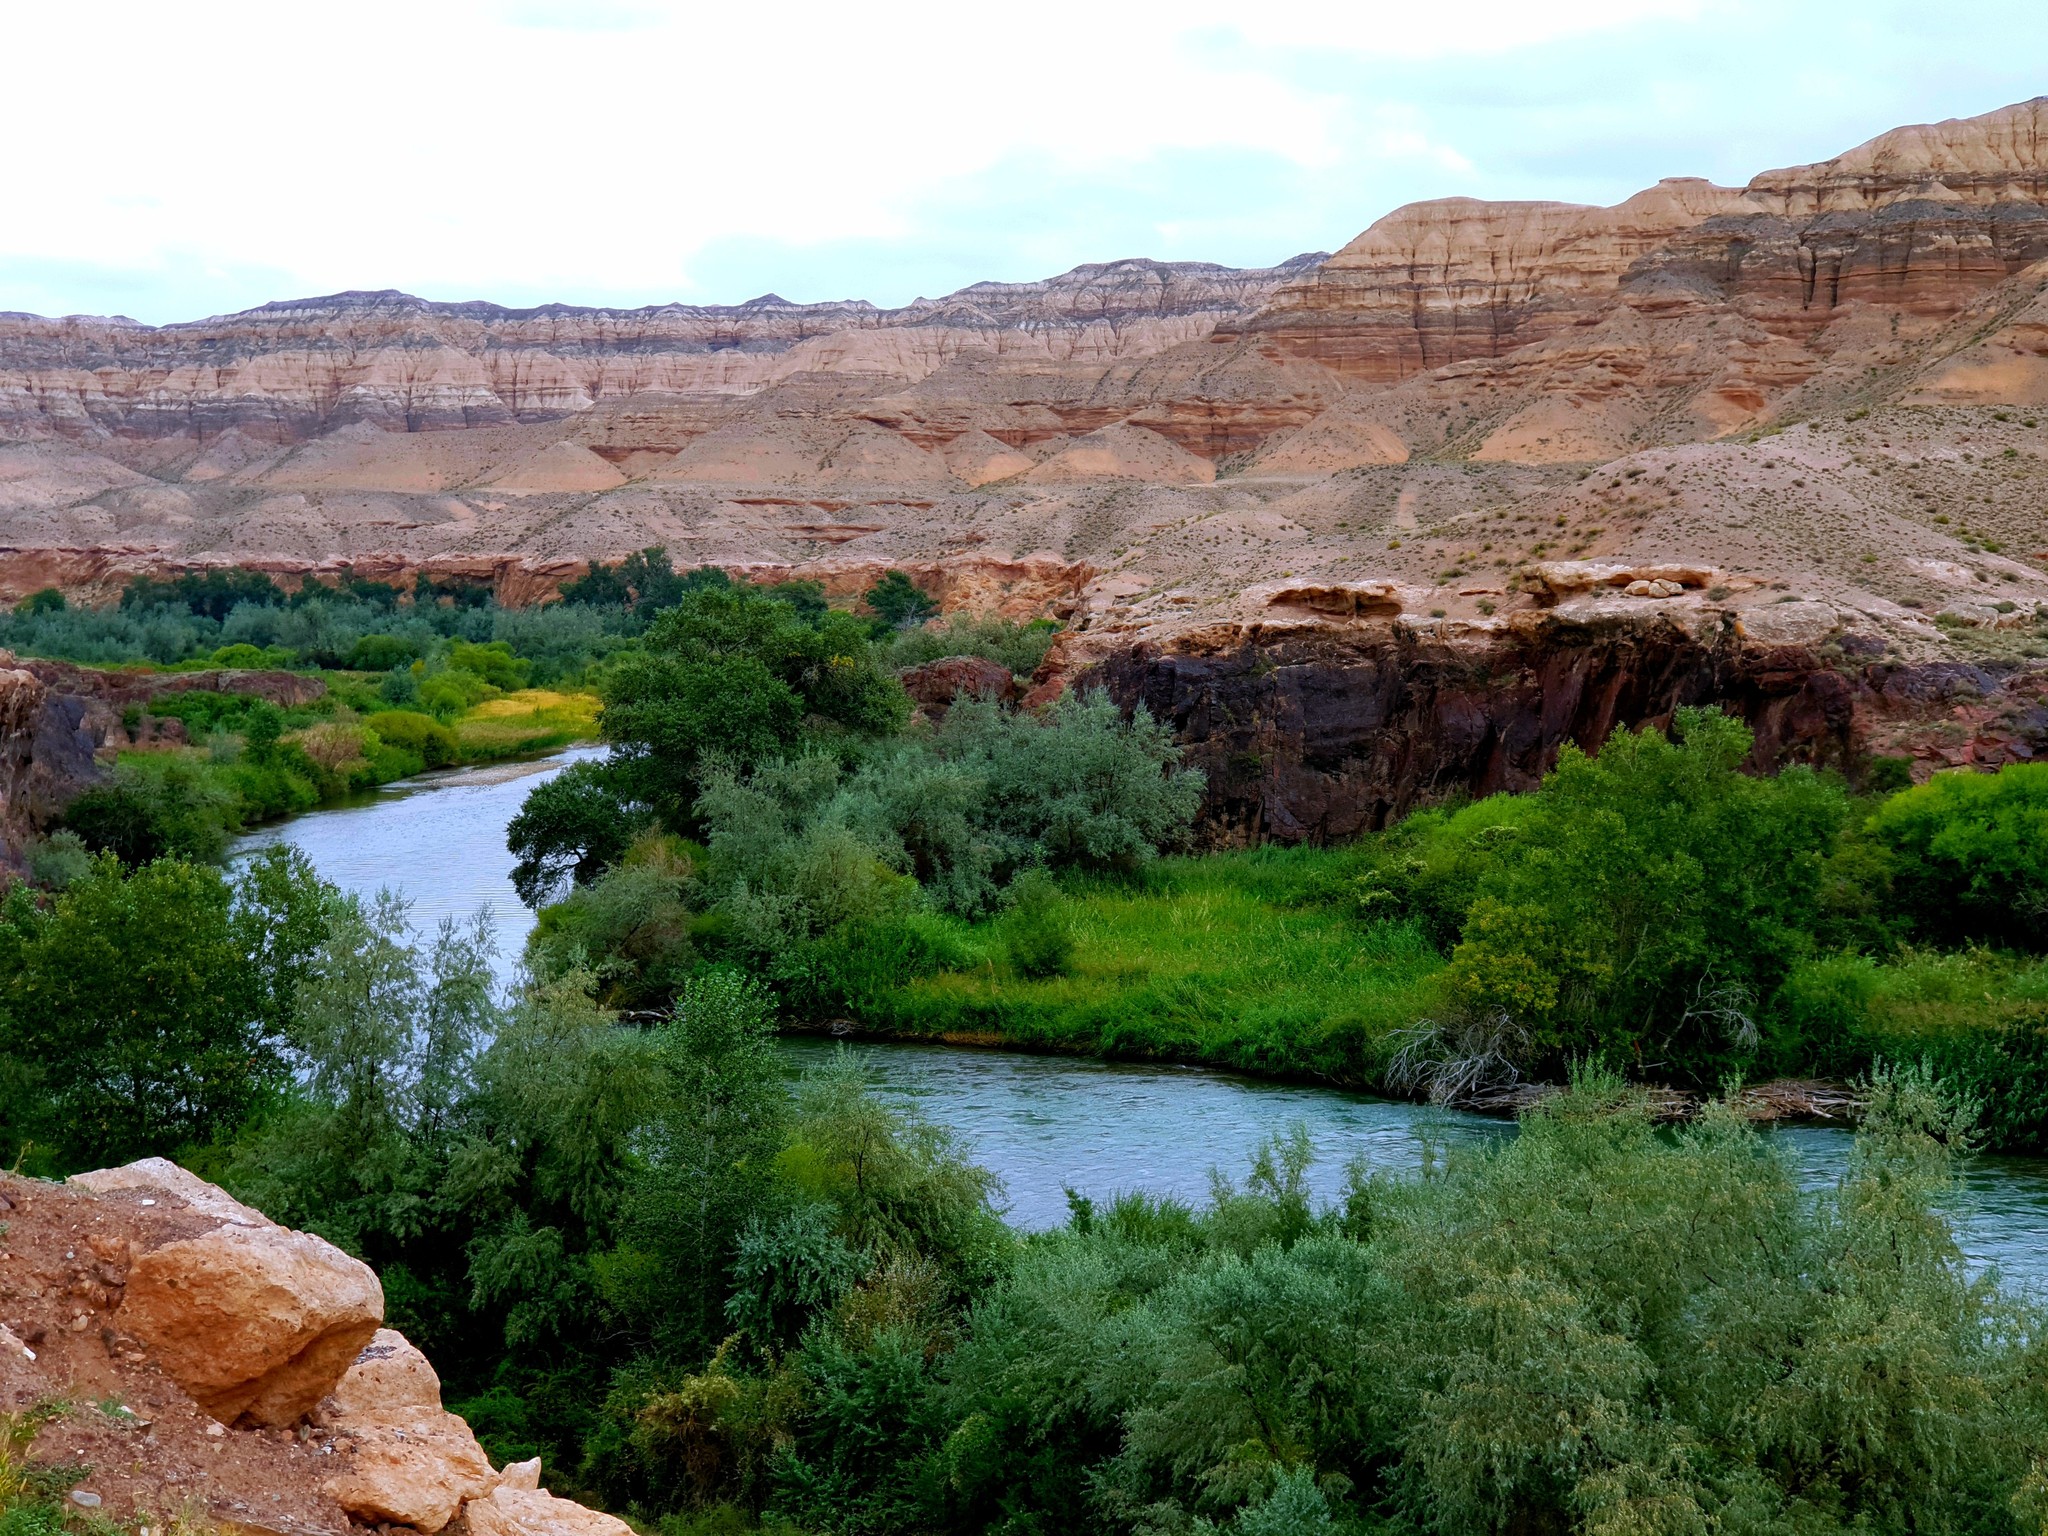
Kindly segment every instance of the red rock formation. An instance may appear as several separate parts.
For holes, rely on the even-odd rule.
[[[908,669],[899,678],[915,704],[930,718],[940,718],[957,698],[990,699],[1007,703],[1015,700],[1018,690],[1010,670],[999,663],[975,656],[945,657]]]

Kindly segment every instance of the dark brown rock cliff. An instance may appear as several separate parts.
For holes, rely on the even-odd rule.
[[[2048,755],[2048,666],[1882,661],[1883,643],[1849,633],[1815,647],[1752,647],[1729,629],[1704,635],[1661,621],[1591,624],[1534,616],[1491,637],[1439,639],[1402,624],[1223,629],[1110,654],[1081,679],[1102,685],[1126,708],[1142,705],[1172,726],[1208,780],[1202,827],[1210,843],[1336,840],[1386,825],[1414,808],[1460,793],[1478,795],[1533,788],[1567,741],[1595,749],[1614,729],[1666,723],[1679,706],[1712,703],[1748,721],[1757,734],[1753,765],[1762,770],[1800,761],[1861,776],[1873,756],[1911,757],[1919,775],[1947,766],[1991,767]]]

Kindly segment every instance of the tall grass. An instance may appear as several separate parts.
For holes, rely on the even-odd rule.
[[[529,755],[596,738],[599,701],[595,695],[534,688],[509,693],[473,706],[456,719],[454,731],[466,761],[480,761]]]
[[[1138,884],[1075,884],[1060,891],[1032,923],[1063,922],[1072,942],[1063,974],[1034,976],[1017,960],[1007,919],[960,930],[963,952],[950,970],[914,980],[880,996],[868,1023],[905,1035],[999,1038],[1011,1044],[1133,1058],[1161,1058],[1356,1083],[1376,1080],[1390,1034],[1429,1011],[1441,956],[1412,920],[1363,922],[1316,893],[1349,859],[1342,851],[1270,850],[1162,860]]]

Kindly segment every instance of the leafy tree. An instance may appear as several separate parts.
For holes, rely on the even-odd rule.
[[[937,735],[937,749],[946,760],[978,775],[986,784],[988,824],[1009,842],[1013,863],[1042,862],[1055,869],[1132,870],[1184,837],[1198,809],[1204,783],[1201,772],[1179,768],[1181,753],[1169,730],[1141,707],[1127,720],[1103,691],[1062,695],[1043,720],[1004,711],[990,700],[956,702]]]
[[[63,593],[55,587],[45,587],[29,594],[17,603],[14,610],[17,616],[30,617],[64,612],[67,608],[67,601]]]
[[[368,634],[356,640],[348,655],[348,665],[355,670],[387,672],[399,667],[407,667],[422,656],[422,644],[413,637],[384,634]]]
[[[561,594],[564,604],[627,610],[643,621],[680,601],[688,592],[730,586],[730,579],[721,568],[706,565],[678,575],[664,546],[652,546],[628,556],[616,566],[603,566],[593,560],[584,576],[563,586]]]
[[[937,612],[937,606],[929,596],[916,586],[904,571],[893,569],[882,574],[866,592],[863,600],[884,631],[911,629],[920,626]]]
[[[522,902],[537,908],[555,896],[566,878],[581,886],[618,861],[649,821],[648,812],[621,799],[615,787],[615,775],[606,762],[575,762],[531,791],[507,827],[507,847],[517,858],[511,877]]]
[[[211,867],[160,859],[130,871],[108,853],[52,900],[39,901],[17,886],[0,913],[0,1048],[14,1093],[4,1107],[5,1134],[17,1147],[34,1140],[51,1166],[69,1168],[173,1153],[187,1145],[230,1135],[282,1078],[285,1025],[305,982],[330,899],[300,855],[277,847],[259,854],[235,882]]]
[[[108,851],[133,868],[161,858],[213,863],[224,856],[228,830],[237,809],[230,793],[196,766],[176,757],[146,764],[124,763],[116,767],[111,781],[87,790],[68,805],[61,822],[95,851]]]
[[[774,1039],[772,998],[760,985],[732,971],[712,971],[690,983],[652,1044],[662,1088],[646,1131],[647,1169],[630,1194],[626,1246],[607,1269],[608,1296],[643,1326],[664,1357],[693,1363],[707,1358],[725,1332],[725,1308],[742,1233],[754,1215],[772,1207],[772,1190],[787,1108],[784,1067]]]
[[[1739,772],[1752,742],[1746,726],[1714,711],[1688,709],[1679,713],[1674,741],[1651,729],[1611,736],[1596,758],[1568,746],[1513,830],[1495,841],[1445,980],[1449,998],[1473,1014],[1501,1013],[1530,1025],[1537,1053],[1549,1061],[1604,1052],[1645,1069],[1700,1074],[1755,1055],[1763,1002],[1807,949],[1819,908],[1825,857],[1847,814],[1844,791],[1801,767],[1764,780]]]
[[[1870,821],[1869,833],[1889,855],[1893,902],[1918,935],[1942,942],[1994,942],[2032,950],[2048,949],[2048,764],[2015,764],[1989,775],[1965,772],[1945,773],[1885,800]]]
[[[651,806],[670,829],[685,832],[695,825],[693,809],[707,763],[715,759],[742,769],[793,747],[807,734],[835,732],[855,738],[890,734],[908,717],[908,702],[899,685],[875,663],[864,627],[849,614],[831,613],[808,623],[790,606],[746,587],[699,588],[657,619],[646,635],[644,654],[624,658],[608,679],[601,721],[624,793]]]
[[[163,579],[147,575],[134,577],[123,590],[120,608],[131,611],[173,608],[220,623],[238,604],[283,605],[286,595],[267,574],[238,568],[216,568]]]

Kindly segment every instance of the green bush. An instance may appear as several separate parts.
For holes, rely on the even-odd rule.
[[[422,656],[422,645],[414,637],[385,634],[368,634],[356,640],[348,655],[347,664],[353,670],[388,672],[403,666],[407,667]]]
[[[239,806],[233,791],[206,767],[171,755],[119,762],[109,783],[89,789],[72,801],[62,817],[62,826],[77,835],[90,849],[112,853],[131,868],[165,857],[204,863],[217,862],[225,853],[228,834],[239,827]]]
[[[284,1074],[283,1036],[308,959],[324,926],[325,897],[301,855],[272,848],[232,880],[216,869],[163,858],[129,870],[107,853],[56,896],[37,901],[17,886],[0,909],[0,1130],[10,1162],[33,1145],[36,1165],[64,1171],[174,1153],[190,1144],[232,1134]]]
[[[1051,878],[1043,870],[1033,870],[1020,877],[1011,888],[1011,906],[1001,925],[1002,940],[1013,968],[1021,976],[1037,979],[1066,974],[1073,964],[1075,944],[1072,921]]]
[[[429,715],[412,710],[379,710],[367,722],[380,740],[414,755],[426,769],[435,769],[455,766],[461,760],[461,749],[453,731]]]
[[[894,632],[886,639],[886,665],[900,671],[948,656],[976,656],[999,662],[1019,677],[1029,677],[1040,665],[1061,627],[1054,621],[1044,618],[1021,624],[997,618],[979,619],[957,613],[942,626],[928,623]]]
[[[1651,730],[1615,733],[1595,758],[1568,746],[1511,833],[1498,834],[1445,978],[1448,999],[1471,1015],[1500,1012],[1528,1026],[1535,1052],[1552,1066],[1577,1056],[1602,1055],[1637,1070],[1709,1080],[1725,1067],[1755,1059],[1765,1007],[1795,963],[1809,951],[1819,915],[1826,857],[1848,812],[1843,789],[1799,767],[1765,780],[1738,771],[1752,744],[1747,727],[1716,712],[1681,709],[1673,741]]]
[[[951,707],[934,740],[941,757],[979,777],[986,784],[984,822],[1007,843],[1011,863],[1042,862],[1055,869],[1132,871],[1186,837],[1200,802],[1204,781],[1200,771],[1179,768],[1180,750],[1170,731],[1141,708],[1127,721],[1106,694],[1099,690],[1059,698],[1043,719],[1007,712],[991,701],[962,700]]]
[[[245,669],[278,668],[288,666],[293,658],[291,653],[281,648],[263,648],[242,642],[217,648],[208,659],[214,667]]]
[[[15,605],[14,611],[17,616],[30,617],[64,612],[68,605],[64,594],[57,588],[47,587],[28,594]]]
[[[1885,800],[1870,821],[1870,834],[1891,854],[1893,901],[1916,935],[1937,942],[1988,942],[2035,950],[2048,949],[2048,764],[2009,765],[1994,774],[1949,772]]]
[[[505,691],[516,691],[526,686],[531,672],[531,664],[513,655],[509,644],[499,641],[479,644],[457,641],[449,649],[449,665],[453,668],[472,673],[493,687]]]
[[[863,600],[883,632],[915,628],[937,613],[937,604],[913,583],[907,573],[893,569],[883,573],[865,592]]]

